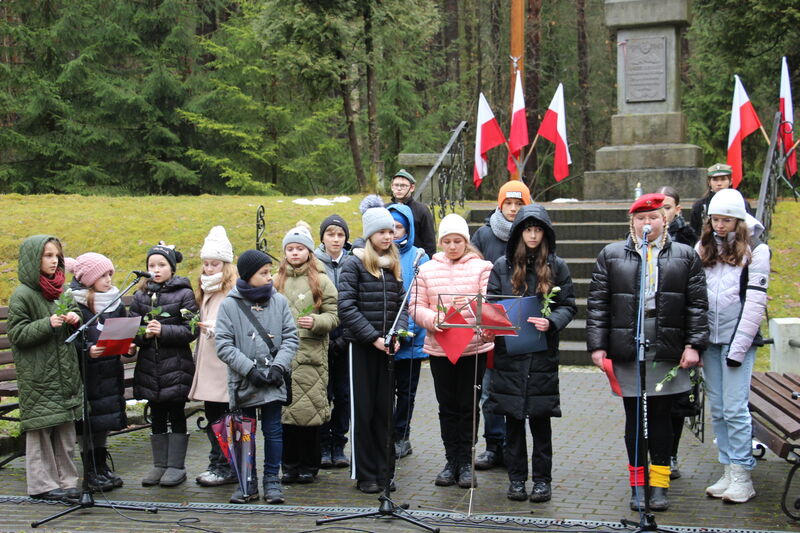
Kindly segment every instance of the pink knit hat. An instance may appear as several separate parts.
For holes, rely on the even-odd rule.
[[[74,259],[68,257],[65,261],[67,271],[74,273],[76,280],[86,287],[91,287],[101,276],[110,271],[113,275],[115,269],[110,259],[99,253],[90,252],[81,255]]]

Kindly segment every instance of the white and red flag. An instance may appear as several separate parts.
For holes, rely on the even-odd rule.
[[[781,71],[780,98],[779,104],[782,124],[781,128],[780,135],[784,148],[784,153],[790,149],[794,145],[793,132],[793,106],[790,81],[787,60],[783,56]],[[786,167],[787,177],[793,176],[797,171],[797,161],[796,152],[794,152],[786,159]]]
[[[480,93],[476,126],[476,137],[474,163],[473,181],[477,190],[483,179],[488,173],[488,164],[486,155],[489,150],[506,142],[506,140],[496,119],[483,93]]]
[[[732,168],[732,186],[737,189],[743,178],[742,164],[742,140],[761,127],[760,121],[738,75],[734,75],[735,81],[728,142],[727,162]]]
[[[537,134],[555,144],[555,154],[553,168],[553,173],[556,181],[560,181],[569,175],[569,166],[572,162],[568,147],[563,90],[563,86],[560,82],[558,87],[548,108],[538,130]]]
[[[521,148],[529,144],[528,131],[524,97],[520,71],[517,69],[512,111],[509,139],[509,155],[507,163],[507,167],[510,173],[514,173],[518,171],[517,163],[521,161]]]
[[[141,321],[141,317],[120,317],[116,318],[108,318],[102,325],[102,330],[96,345],[105,348],[103,356],[121,355],[126,354],[138,331]]]

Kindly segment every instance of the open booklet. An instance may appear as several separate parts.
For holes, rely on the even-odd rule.
[[[536,296],[526,296],[528,297],[503,299],[494,303],[504,309],[512,325],[518,328],[514,333],[510,334],[506,332],[504,340],[506,351],[509,355],[516,355],[524,353],[543,351],[547,349],[547,343],[545,334],[536,329],[535,325],[529,322],[527,317],[541,317],[541,306],[540,299]]]

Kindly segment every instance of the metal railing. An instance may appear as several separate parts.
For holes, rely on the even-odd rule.
[[[756,213],[756,218],[761,222],[765,229],[762,238],[766,243],[770,235],[772,218],[778,198],[778,185],[781,181],[791,189],[796,201],[800,195],[796,187],[791,184],[786,177],[786,160],[795,149],[793,146],[787,153],[780,139],[780,134],[783,129],[792,127],[791,123],[782,121],[780,112],[776,112],[770,137],[770,142],[762,174],[762,180],[760,188]]]
[[[418,201],[425,190],[434,183],[434,188],[430,204],[430,208],[434,218],[443,218],[450,211],[454,211],[457,203],[463,209],[466,195],[464,185],[469,175],[469,166],[466,157],[466,131],[469,124],[463,120],[454,130],[447,144],[421,184],[415,190],[414,199]],[[449,165],[442,164],[449,160]]]

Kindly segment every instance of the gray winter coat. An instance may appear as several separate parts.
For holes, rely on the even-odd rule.
[[[243,298],[235,286],[222,303],[217,318],[215,335],[218,358],[228,365],[228,387],[231,406],[246,407],[258,406],[275,401],[286,401],[286,383],[278,387],[257,388],[245,378],[254,365],[265,368],[269,359],[269,350],[267,345],[237,304],[237,300],[244,301],[249,309],[255,304]],[[278,351],[273,362],[284,370],[285,375],[291,364],[299,345],[297,329],[286,298],[274,290],[272,296],[261,310],[250,310],[271,336],[271,340]]]

